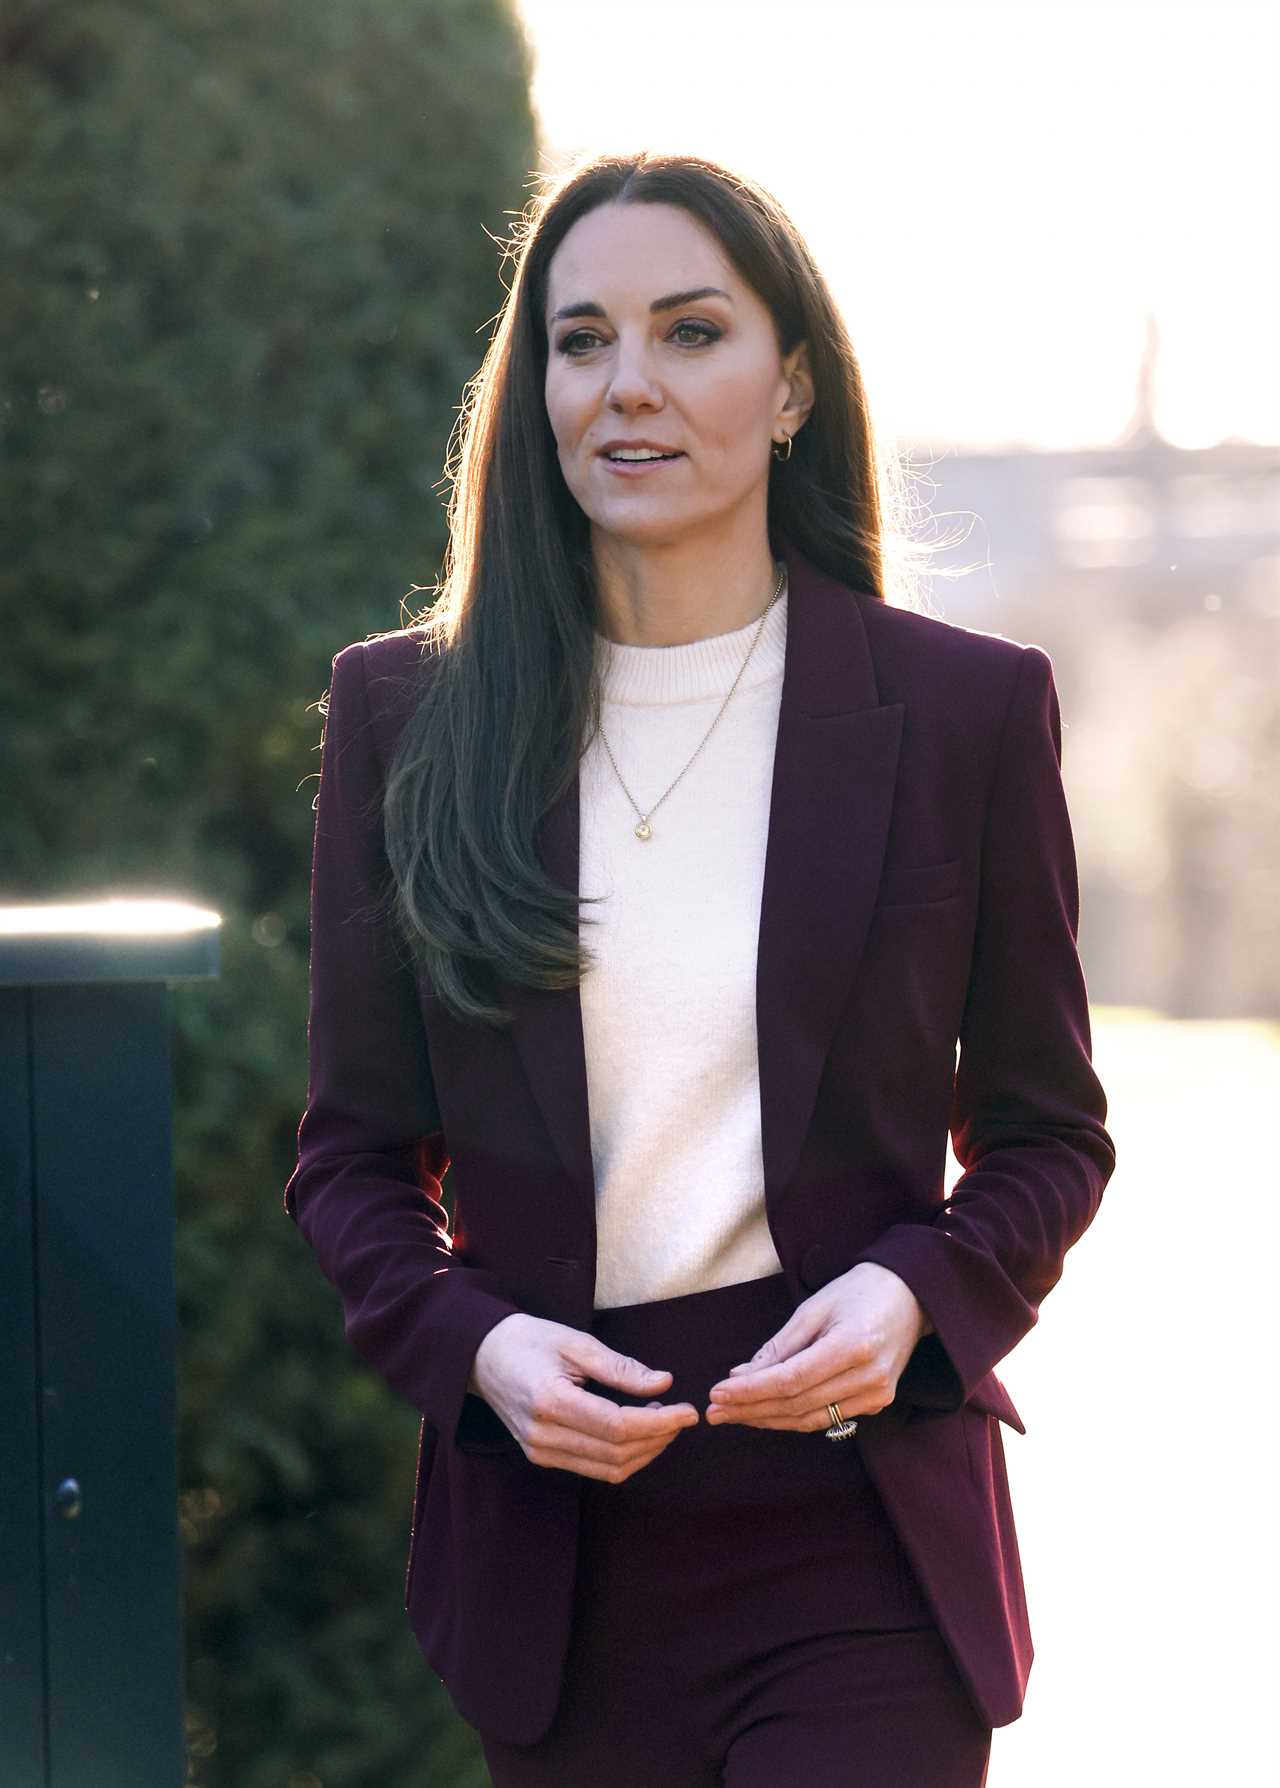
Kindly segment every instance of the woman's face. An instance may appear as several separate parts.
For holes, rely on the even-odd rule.
[[[741,515],[763,527],[772,442],[797,431],[813,402],[804,343],[783,358],[769,310],[732,267],[714,236],[682,208],[663,204],[602,204],[575,222],[555,252],[548,268],[546,405],[567,486],[596,529],[636,544],[669,544],[703,530],[719,533]],[[630,464],[609,459],[609,448],[652,446],[673,457]]]

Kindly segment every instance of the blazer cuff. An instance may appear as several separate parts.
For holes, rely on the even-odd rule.
[[[467,1389],[476,1351],[489,1332],[508,1316],[520,1313],[519,1307],[500,1294],[468,1288],[461,1308],[450,1313],[451,1344],[445,1351],[434,1400],[438,1415],[438,1426],[441,1434],[455,1441],[469,1399]]]
[[[907,1284],[933,1324],[933,1331],[920,1339],[900,1379],[897,1394],[907,1402],[951,1413],[966,1403],[978,1384],[1034,1323],[1036,1313],[1018,1296],[988,1258],[927,1223],[895,1224],[857,1255],[853,1264],[869,1260],[893,1272]]]
[[[390,1300],[372,1315],[367,1301],[346,1323],[348,1339],[360,1354],[443,1436],[454,1438],[467,1396],[467,1384],[477,1348],[492,1328],[520,1308],[506,1296],[495,1276],[486,1270],[451,1263],[432,1275],[435,1282],[410,1322],[406,1322],[405,1300]]]

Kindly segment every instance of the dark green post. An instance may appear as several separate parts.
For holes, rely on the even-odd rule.
[[[166,902],[108,901],[80,907],[0,907],[0,1643],[0,1781],[8,1788],[180,1788],[185,1778],[181,1555],[177,1524],[177,1395],[168,982],[217,975],[217,915]]]

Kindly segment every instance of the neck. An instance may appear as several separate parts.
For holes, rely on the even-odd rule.
[[[658,545],[625,541],[613,536],[593,538],[598,631],[614,643],[645,646],[680,645],[740,629],[762,616],[774,592],[778,572],[763,529],[749,544],[740,539],[681,541]]]

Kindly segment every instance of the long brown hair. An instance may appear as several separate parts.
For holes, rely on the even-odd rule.
[[[499,1025],[511,1017],[499,998],[499,981],[553,989],[576,985],[592,960],[580,945],[578,900],[550,880],[536,852],[535,831],[542,814],[566,790],[599,709],[594,644],[596,612],[588,522],[563,480],[545,402],[547,276],[551,258],[574,222],[602,203],[679,205],[707,228],[773,316],[781,354],[806,340],[817,400],[785,463],[771,462],[767,514],[772,550],[785,538],[837,580],[885,600],[885,501],[903,488],[898,466],[880,467],[860,370],[839,312],[805,244],[775,198],[751,180],[700,157],[646,154],[592,157],[550,181],[517,218],[507,250],[515,271],[482,367],[470,383],[449,456],[449,545],[435,600],[414,622],[430,665],[389,769],[383,814],[395,925],[438,1000],[460,1020]]]

